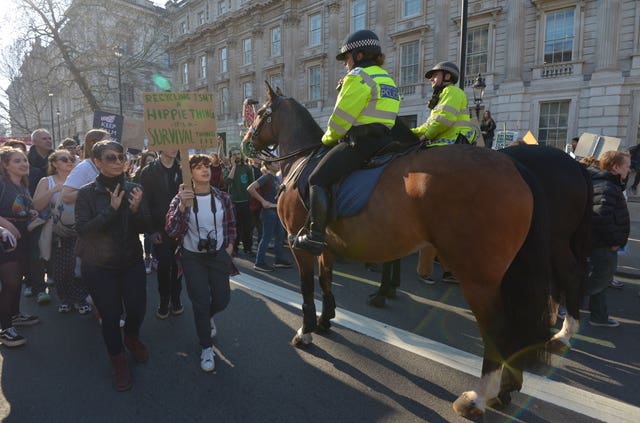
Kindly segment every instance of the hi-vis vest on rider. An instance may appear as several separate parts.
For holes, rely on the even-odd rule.
[[[348,132],[351,127],[374,123],[380,123],[392,129],[399,110],[400,102],[397,88],[394,81],[385,70],[378,66],[370,66],[365,68],[355,67],[345,76],[342,82],[342,87],[338,96],[336,104],[328,123],[328,128],[322,138],[322,143],[328,146],[333,146]]]
[[[438,103],[431,112],[430,116],[424,124],[416,128],[411,129],[413,133],[420,137],[424,137],[429,142],[429,146],[454,144],[459,134],[465,135],[471,144],[475,139],[477,129],[472,126],[467,105],[467,98],[465,93],[461,89],[454,85],[449,85],[442,90]]]

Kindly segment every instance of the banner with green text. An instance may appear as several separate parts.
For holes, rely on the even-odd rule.
[[[209,93],[195,92],[148,92],[142,94],[144,113],[144,127],[148,137],[148,150],[176,149],[183,150],[216,148],[218,144],[216,134],[216,124],[213,94]]]

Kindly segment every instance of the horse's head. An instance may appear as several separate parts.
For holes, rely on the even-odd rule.
[[[242,149],[246,156],[254,157],[261,153],[266,152],[270,154],[278,147],[279,143],[278,135],[280,122],[274,115],[275,110],[282,104],[284,97],[279,89],[275,92],[266,80],[265,82],[267,99],[257,112],[256,116],[249,129],[242,140]]]

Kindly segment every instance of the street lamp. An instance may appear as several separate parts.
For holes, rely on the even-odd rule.
[[[48,94],[50,101],[50,105],[51,125],[51,129],[52,143],[54,150],[55,148],[55,130],[54,125],[55,125],[54,121],[53,100],[53,93],[49,92]]]
[[[474,81],[472,87],[474,95],[475,111],[477,120],[480,121],[480,111],[483,100],[484,95],[486,86],[484,77],[483,79],[480,72]]]
[[[119,45],[113,48],[115,57],[116,56],[117,59],[118,81],[119,108],[120,115],[122,115],[123,111],[121,77],[121,59],[125,51]]]
[[[62,137],[60,125],[60,113],[59,109],[56,109],[57,122],[58,132],[58,137],[60,141],[62,141]]]

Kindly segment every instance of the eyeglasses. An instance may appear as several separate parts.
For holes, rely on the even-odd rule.
[[[76,161],[77,160],[73,157],[64,157],[64,156],[56,159],[56,161],[60,161],[64,163],[75,163]]]
[[[125,158],[124,154],[119,153],[121,154],[108,154],[101,158],[102,161],[105,161],[109,163],[114,163],[117,161],[124,163],[125,162]]]

